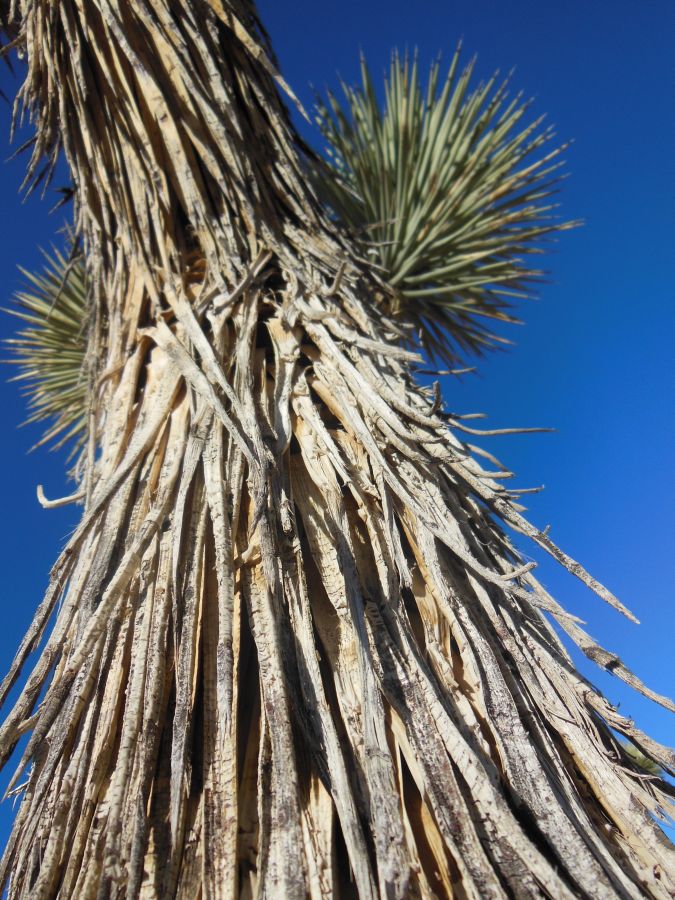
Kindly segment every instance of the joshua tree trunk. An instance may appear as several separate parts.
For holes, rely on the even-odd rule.
[[[28,767],[25,792],[1,869],[11,897],[391,897],[670,896],[673,850],[651,816],[669,802],[670,786],[632,765],[609,726],[672,774],[674,755],[642,734],[578,674],[541,610],[546,610],[592,659],[672,709],[672,702],[652,695],[612,654],[600,649],[540,586],[509,544],[499,520],[532,538],[610,604],[620,603],[530,524],[448,424],[433,396],[416,386],[387,293],[322,211],[307,187],[295,135],[277,91],[273,56],[250,0],[17,0],[15,35],[29,63],[21,98],[35,117],[37,137],[29,180],[63,148],[72,169],[94,307],[90,352],[92,414],[81,522],[53,569],[50,586],[1,690],[3,699],[54,617],[55,624],[0,734],[0,757],[6,762],[22,734],[31,732],[14,783]]]

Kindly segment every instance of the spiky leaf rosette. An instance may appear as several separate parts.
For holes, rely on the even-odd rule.
[[[469,353],[479,353],[506,340],[492,331],[493,321],[518,322],[509,312],[514,298],[529,296],[544,273],[528,259],[542,251],[542,240],[576,223],[557,221],[552,196],[560,176],[562,146],[551,149],[552,129],[543,127],[543,117],[524,125],[529,105],[520,95],[510,98],[508,78],[500,83],[497,74],[471,90],[475,59],[460,73],[458,47],[444,81],[439,61],[432,64],[426,87],[422,86],[418,62],[393,54],[385,87],[385,105],[380,104],[369,68],[362,57],[362,86],[355,89],[342,82],[346,103],[342,103],[331,93],[318,104],[318,123],[328,143],[328,162],[311,162],[315,190],[364,246],[364,251],[381,266],[385,280],[398,291],[398,319],[414,326],[427,352],[451,364]]]
[[[19,372],[13,380],[22,384],[28,397],[29,414],[26,423],[49,423],[37,446],[54,441],[57,448],[73,439],[75,452],[83,445],[85,438],[88,392],[85,364],[87,301],[84,269],[80,262],[66,257],[57,249],[46,254],[44,264],[40,272],[22,271],[26,284],[16,295],[17,307],[5,311],[21,320],[24,325],[14,338],[6,340],[14,357],[8,361],[18,366]]]

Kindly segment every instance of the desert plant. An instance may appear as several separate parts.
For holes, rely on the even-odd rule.
[[[310,190],[270,49],[251,0],[16,0],[13,39],[24,49],[28,73],[19,97],[37,127],[28,181],[34,183],[63,148],[71,169],[87,272],[92,400],[83,478],[84,516],[52,570],[50,585],[0,691],[3,701],[34,650],[32,671],[0,728],[0,762],[6,763],[23,735],[30,733],[10,786],[30,771],[0,873],[11,897],[451,896],[668,896],[672,854],[652,816],[669,802],[670,786],[619,763],[613,731],[621,733],[672,774],[673,754],[640,732],[577,673],[544,611],[594,660],[668,708],[550,597],[511,545],[503,523],[531,538],[611,605],[626,613],[617,599],[522,517],[509,494],[460,439],[462,423],[440,415],[438,397],[414,383],[419,354],[404,346],[396,295]]]
[[[527,122],[528,103],[509,94],[509,80],[495,76],[472,88],[475,59],[461,71],[459,46],[443,80],[440,61],[434,63],[424,84],[416,56],[411,60],[394,53],[384,87],[384,105],[380,104],[372,75],[362,57],[362,85],[357,88],[343,84],[345,106],[332,94],[318,105],[318,123],[327,142],[327,161],[317,160],[312,165],[315,190],[379,269],[395,293],[395,314],[413,331],[414,339],[430,354],[454,365],[467,353],[479,353],[507,341],[503,333],[496,334],[487,322],[518,322],[511,312],[514,299],[529,297],[545,273],[527,259],[542,252],[543,240],[578,223],[557,221],[553,199],[560,177],[562,147],[550,145],[554,129],[543,127],[544,117]]]

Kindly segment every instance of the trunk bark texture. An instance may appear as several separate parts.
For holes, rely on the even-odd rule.
[[[11,898],[231,897],[672,897],[673,849],[652,817],[670,802],[672,788],[633,765],[610,729],[627,736],[650,758],[673,774],[674,755],[641,733],[580,676],[542,611],[547,611],[591,658],[672,710],[673,703],[650,693],[614,655],[599,648],[541,587],[510,545],[500,521],[536,541],[605,600],[620,608],[618,601],[523,518],[513,500],[441,414],[434,396],[414,383],[415,354],[401,348],[399,326],[387,316],[388,292],[358,259],[309,193],[267,39],[249,0],[16,0],[15,33],[29,65],[20,100],[36,120],[36,143],[28,181],[63,148],[72,170],[94,308],[91,348],[92,415],[83,518],[54,567],[48,592],[2,686],[2,700],[38,647],[27,683],[0,730],[2,764],[29,732],[13,785],[29,772],[0,874]]]

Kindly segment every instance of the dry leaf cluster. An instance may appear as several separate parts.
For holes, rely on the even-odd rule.
[[[546,593],[508,542],[502,522],[536,541],[606,601],[622,610],[613,596],[522,517],[514,500],[461,437],[463,423],[442,418],[435,397],[416,386],[410,370],[418,357],[397,345],[397,324],[381,311],[386,289],[359,261],[307,188],[266,37],[248,0],[16,0],[16,38],[29,64],[20,100],[37,125],[30,181],[62,147],[72,168],[94,306],[90,367],[92,406],[82,520],[54,567],[49,588],[1,690],[3,700],[41,641],[25,686],[0,728],[0,759],[6,764],[22,735],[30,735],[12,784],[29,774],[0,874],[10,897],[508,897],[671,897],[674,850],[652,817],[671,803],[672,787],[631,762],[611,728],[673,775],[674,755],[640,732],[579,675],[542,611],[549,613],[591,658],[672,710],[672,701],[653,695]]]

